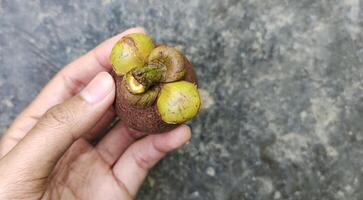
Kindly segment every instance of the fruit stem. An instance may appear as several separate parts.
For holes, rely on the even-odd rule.
[[[166,68],[163,62],[154,60],[147,65],[143,67],[136,67],[126,74],[126,79],[127,87],[131,93],[136,94],[140,94],[145,92],[150,87],[161,81],[162,78],[166,70]]]

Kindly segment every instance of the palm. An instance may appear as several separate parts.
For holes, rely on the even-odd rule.
[[[131,199],[129,192],[125,186],[115,175],[112,166],[104,160],[97,150],[88,143],[86,142],[78,142],[70,148],[59,162],[50,177],[51,177],[44,197],[47,199],[120,199]]]

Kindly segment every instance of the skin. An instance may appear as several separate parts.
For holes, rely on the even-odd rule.
[[[112,105],[115,97],[115,87],[112,77],[107,73],[111,68],[108,58],[114,44],[124,35],[135,32],[144,32],[142,28],[134,28],[107,40],[63,69],[48,83],[32,103],[18,116],[0,141],[0,199],[88,199],[121,199],[126,200],[134,198],[149,170],[169,152],[182,146],[189,141],[191,133],[189,128],[183,125],[172,131],[162,134],[149,135],[139,139],[144,134],[127,128],[122,122],[118,122],[108,133],[102,134],[115,115]]]

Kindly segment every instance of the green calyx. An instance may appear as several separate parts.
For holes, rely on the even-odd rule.
[[[196,85],[192,83],[183,80],[186,73],[184,56],[176,49],[168,46],[162,45],[155,48],[150,37],[144,34],[138,33],[125,36],[116,44],[112,50],[110,58],[111,63],[116,74],[123,77],[122,82],[123,90],[122,94],[129,104],[137,107],[144,108],[154,105],[156,100],[156,107],[163,121],[170,124],[180,124],[192,118],[198,113],[201,103],[198,90]]]
[[[180,80],[184,77],[185,73],[184,62],[184,58],[182,54],[177,50],[174,48],[163,45],[156,47],[150,54],[148,58],[148,62],[152,65],[162,65],[167,69],[165,69],[162,77],[161,82],[171,82],[175,81]]]
[[[164,122],[171,124],[180,124],[193,118],[198,112],[200,108],[201,104],[199,93],[196,85],[192,83],[185,81],[176,81],[178,82],[167,83],[163,86],[160,92],[159,96],[157,100],[157,108],[161,117]]]
[[[113,69],[117,75],[123,75],[132,69],[136,67],[140,67],[144,66],[147,61],[149,55],[154,48],[153,40],[147,35],[142,33],[132,33],[121,38],[116,44],[113,48],[110,55],[110,61],[113,67]]]
[[[154,85],[160,81],[165,70],[165,66],[164,68],[161,64],[160,66],[149,65],[145,67],[134,68],[131,72],[132,76],[141,84],[147,89],[151,86]]]
[[[150,87],[158,83],[163,83],[176,81],[180,80],[184,77],[185,73],[184,63],[184,59],[180,52],[173,48],[163,45],[153,49],[148,57],[148,63],[143,66],[133,68],[126,74],[127,86],[131,93],[135,94],[139,94],[144,92]]]

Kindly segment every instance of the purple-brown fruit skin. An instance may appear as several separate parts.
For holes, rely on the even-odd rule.
[[[130,128],[139,131],[151,134],[152,133],[160,133],[170,131],[180,125],[176,124],[169,124],[163,121],[160,116],[156,106],[156,100],[153,105],[145,108],[140,108],[130,104],[128,102],[124,97],[126,95],[121,95],[125,92],[129,92],[123,83],[122,85],[123,76],[118,76],[112,69],[111,74],[114,78],[116,86],[116,99],[114,105],[116,113],[120,118],[122,122],[126,124]],[[186,72],[183,80],[196,84],[197,84],[197,79],[196,74],[190,61],[184,56],[184,65]]]

